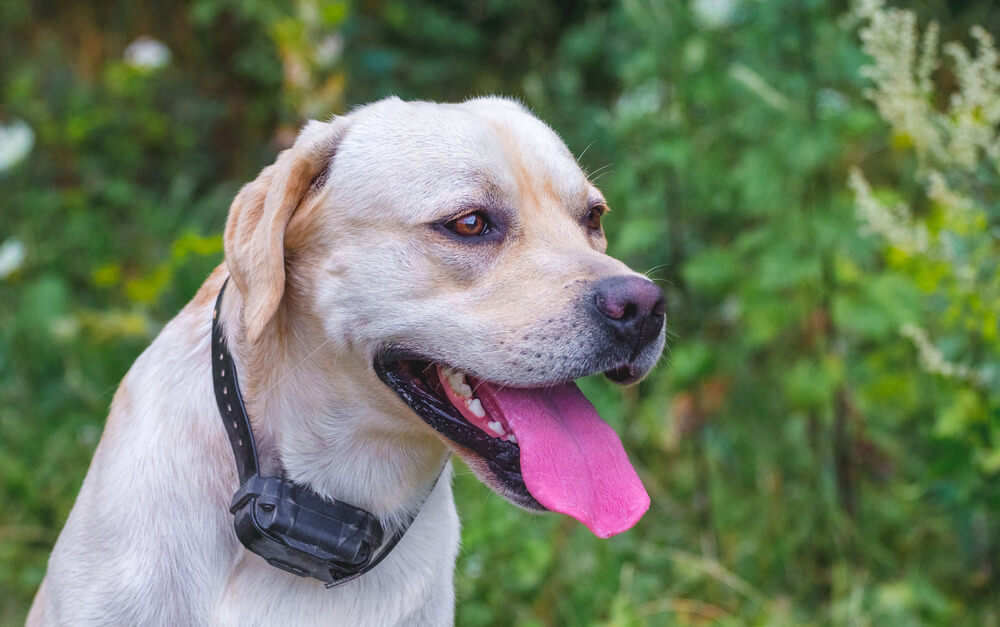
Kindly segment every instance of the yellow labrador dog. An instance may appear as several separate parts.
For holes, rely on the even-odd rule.
[[[238,193],[225,228],[225,262],[134,364],[116,392],[103,436],[28,618],[28,625],[448,625],[454,620],[453,570],[460,537],[447,460],[456,452],[485,484],[519,507],[570,514],[602,538],[627,530],[648,510],[649,500],[618,439],[573,384],[574,379],[598,372],[619,383],[637,382],[655,365],[664,344],[664,299],[655,284],[606,255],[601,219],[606,203],[554,132],[515,102],[489,97],[458,104],[409,103],[390,98],[325,123],[309,122],[291,148]],[[236,431],[243,405],[252,431]]]

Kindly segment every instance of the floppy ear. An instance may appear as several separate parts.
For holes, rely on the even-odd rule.
[[[285,230],[292,216],[314,184],[328,168],[345,125],[338,119],[329,123],[310,121],[303,129],[291,148],[280,153],[275,163],[263,170],[257,179],[241,188],[231,206],[224,234],[225,259],[233,280],[243,297],[242,317],[250,343],[255,343],[277,310],[285,290]]]

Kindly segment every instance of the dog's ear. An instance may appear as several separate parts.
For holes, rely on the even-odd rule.
[[[303,129],[291,148],[280,153],[275,163],[263,170],[257,179],[241,188],[231,206],[224,234],[225,259],[233,280],[243,297],[242,314],[248,340],[255,343],[277,311],[285,290],[285,233],[290,219],[312,188],[321,186],[345,126],[340,118],[328,123],[310,121]]]

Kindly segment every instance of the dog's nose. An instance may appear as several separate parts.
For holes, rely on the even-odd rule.
[[[594,284],[594,305],[606,324],[612,327],[623,341],[632,346],[644,345],[658,337],[664,321],[665,311],[665,298],[661,289],[650,280],[637,276],[615,276],[602,279]]]

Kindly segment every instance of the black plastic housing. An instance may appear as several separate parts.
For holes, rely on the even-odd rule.
[[[337,501],[326,500],[306,489],[276,477],[264,477],[257,475],[247,480],[234,496],[230,509],[233,514],[236,533],[242,544],[275,567],[303,577],[312,577],[327,583],[341,583],[365,571],[374,551],[382,543],[383,531],[377,519],[366,511]]]

